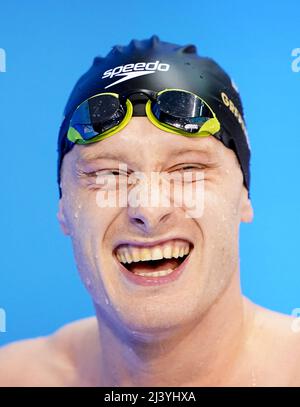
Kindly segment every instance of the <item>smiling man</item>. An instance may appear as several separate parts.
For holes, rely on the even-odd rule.
[[[193,45],[181,46],[160,41],[156,35],[147,40],[131,42],[128,46],[115,46],[105,58],[96,57],[89,71],[77,82],[67,104],[59,136],[58,178],[60,191],[58,219],[64,233],[71,237],[78,271],[95,306],[96,316],[67,325],[52,335],[9,345],[0,351],[0,386],[290,386],[299,385],[299,336],[291,328],[292,321],[290,317],[261,308],[242,295],[240,284],[239,249],[239,227],[241,222],[252,222],[253,212],[249,196],[250,176],[249,172],[250,150],[243,115],[242,105],[236,88],[226,73],[211,59],[199,57]]]

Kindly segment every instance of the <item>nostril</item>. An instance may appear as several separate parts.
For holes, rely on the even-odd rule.
[[[153,221],[153,225],[152,224],[151,220],[146,217],[141,216],[137,217],[137,216],[131,218],[131,222],[140,225],[144,225],[149,227],[152,226],[154,226],[154,223],[157,223]],[[170,213],[164,213],[166,214],[162,214],[162,216],[156,221],[159,222],[166,222],[167,219],[169,219]]]
[[[139,224],[144,224],[143,220],[142,220],[138,218],[134,218],[133,221]]]

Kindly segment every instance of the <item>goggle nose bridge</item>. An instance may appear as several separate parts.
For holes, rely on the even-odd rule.
[[[137,89],[133,90],[127,91],[119,95],[119,100],[123,103],[125,103],[126,99],[129,99],[131,102],[136,103],[143,103],[147,103],[148,100],[154,101],[156,98],[157,92],[145,89]]]
[[[156,98],[157,92],[145,89],[135,89],[137,90],[132,90],[125,92],[119,96],[120,103],[124,104],[125,106],[126,102],[126,99],[129,99],[132,104],[133,108],[133,116],[146,116],[145,106],[149,99],[152,102],[156,100]]]

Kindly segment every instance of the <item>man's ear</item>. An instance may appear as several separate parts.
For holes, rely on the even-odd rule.
[[[243,188],[241,200],[241,212],[240,210],[241,216],[241,222],[250,223],[253,221],[254,214],[253,209],[250,198],[248,196],[248,191],[244,185]]]
[[[59,201],[59,208],[57,214],[57,218],[59,222],[62,232],[66,235],[70,235],[70,233],[69,229],[67,225],[66,218],[64,212],[64,210],[62,198],[60,198]]]

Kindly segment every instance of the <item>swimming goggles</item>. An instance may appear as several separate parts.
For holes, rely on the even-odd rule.
[[[109,137],[123,129],[129,122],[133,114],[133,104],[128,97],[133,94],[138,94],[148,99],[145,106],[145,111],[148,118],[155,126],[167,132],[193,137],[202,137],[217,134],[220,129],[220,124],[215,114],[208,104],[199,96],[191,92],[180,89],[167,89],[157,92],[145,89],[136,89],[119,94],[115,93],[99,93],[83,101],[76,109],[71,118],[69,127],[67,137],[71,142],[81,144],[89,144]]]

